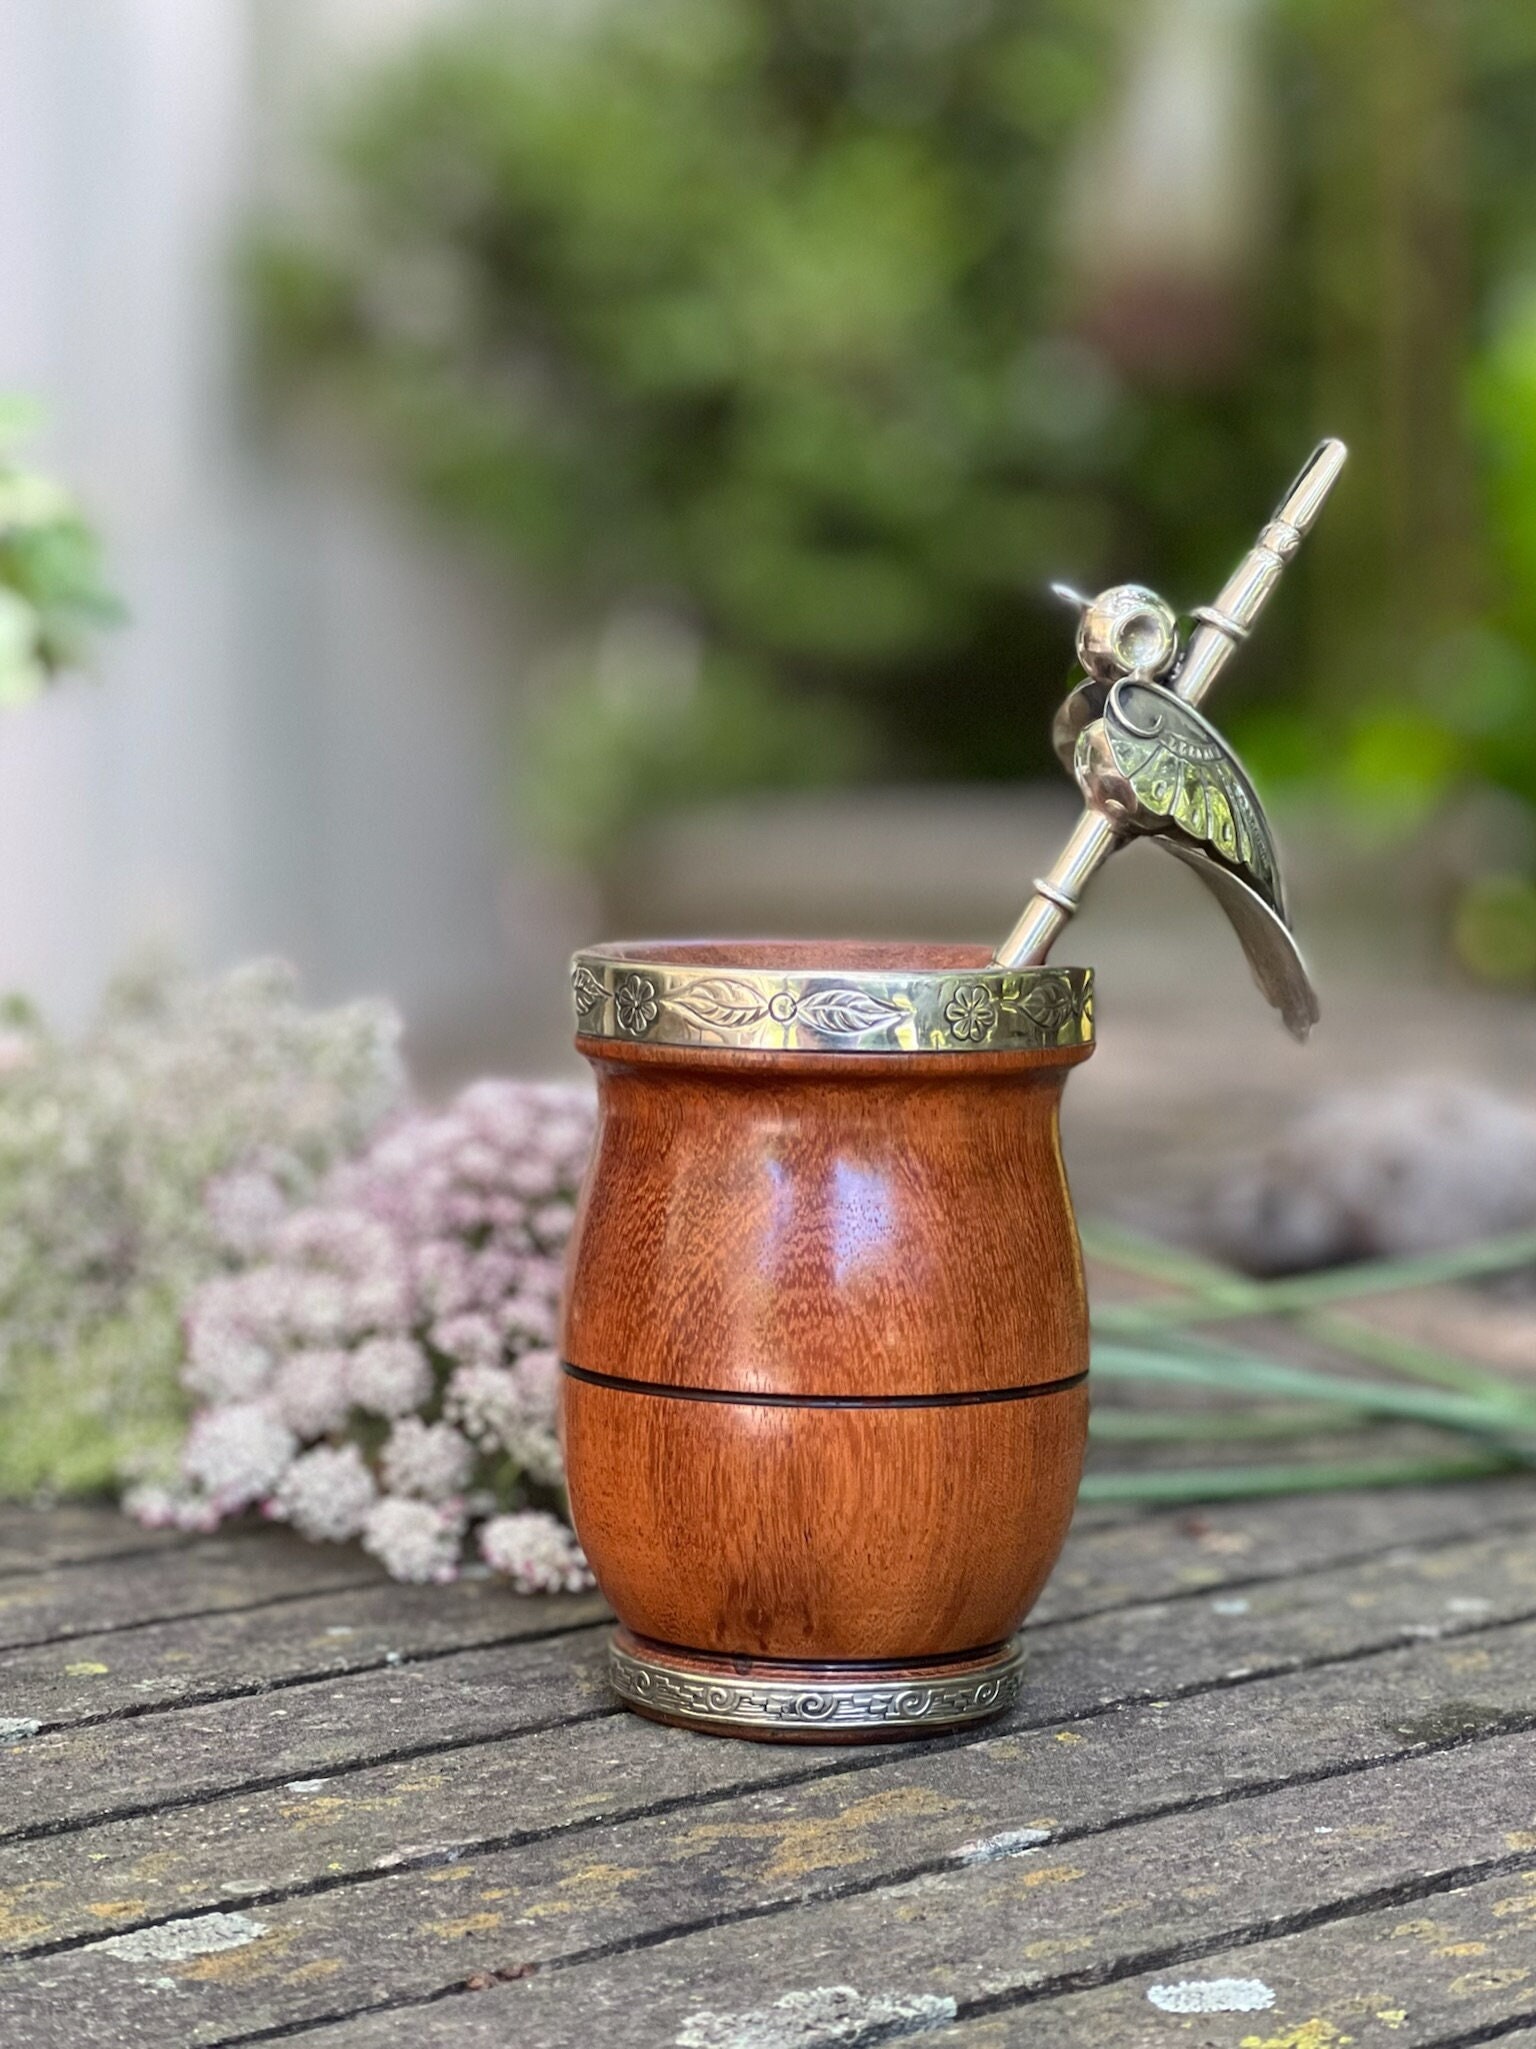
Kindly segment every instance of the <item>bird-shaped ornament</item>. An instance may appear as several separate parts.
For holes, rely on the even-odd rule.
[[[1136,584],[1117,585],[1088,600],[1059,585],[1056,593],[1079,608],[1077,654],[1085,674],[1057,714],[1053,734],[1056,750],[1077,781],[1088,807],[1081,822],[996,958],[1006,965],[1038,964],[1078,904],[1082,886],[1101,861],[1130,838],[1147,838],[1192,867],[1227,912],[1259,987],[1294,1035],[1304,1039],[1319,1015],[1316,995],[1290,928],[1274,836],[1253,785],[1228,742],[1196,707],[1266,601],[1280,572],[1316,516],[1345,459],[1342,443],[1322,443],[1214,605],[1200,609],[1187,646],[1181,649],[1175,613],[1155,592]]]

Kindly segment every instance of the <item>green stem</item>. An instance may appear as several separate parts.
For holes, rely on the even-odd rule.
[[[1322,1311],[1301,1316],[1296,1327],[1330,1349],[1347,1353],[1422,1381],[1495,1400],[1518,1400],[1527,1395],[1536,1400],[1536,1384],[1528,1388],[1510,1378],[1337,1312]]]
[[[1490,1452],[1452,1458],[1260,1466],[1167,1472],[1088,1474],[1081,1483],[1080,1498],[1089,1502],[1172,1504],[1255,1498],[1296,1493],[1417,1485],[1480,1478],[1512,1470],[1528,1462],[1515,1456]]]
[[[1527,1430],[1536,1432],[1536,1401],[1514,1398],[1507,1390],[1498,1401],[1422,1388],[1407,1388],[1309,1371],[1234,1352],[1202,1354],[1193,1348],[1176,1353],[1162,1348],[1101,1341],[1093,1345],[1092,1368],[1100,1379],[1138,1379],[1214,1388],[1226,1393],[1264,1394],[1323,1403],[1480,1434]]]
[[[1141,1277],[1157,1280],[1202,1295],[1233,1291],[1243,1295],[1255,1285],[1252,1279],[1186,1248],[1172,1246],[1112,1224],[1091,1221],[1083,1224],[1080,1233],[1084,1251],[1098,1262]]]
[[[1132,1306],[1109,1304],[1098,1313],[1099,1328],[1133,1330],[1176,1327],[1190,1322],[1291,1314],[1418,1287],[1437,1285],[1536,1264],[1536,1232],[1525,1232],[1407,1259],[1366,1262],[1326,1271],[1260,1282],[1235,1275],[1206,1283],[1201,1290],[1180,1300]]]
[[[1206,1408],[1185,1411],[1139,1410],[1099,1404],[1092,1409],[1089,1434],[1097,1440],[1153,1443],[1238,1440],[1302,1436],[1368,1426],[1373,1419],[1363,1413],[1300,1404],[1280,1410],[1213,1410]]]

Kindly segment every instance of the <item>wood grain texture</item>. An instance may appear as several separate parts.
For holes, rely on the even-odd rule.
[[[676,1742],[638,1718],[620,1715],[288,1785],[0,1849],[1,1951],[92,1939],[226,1904],[231,1873],[254,1902],[319,1885],[350,1896],[324,1915],[327,1930],[342,1926],[359,1979],[378,1972],[398,1921],[374,1890],[392,1871],[457,1869],[456,1879],[431,1878],[445,1909],[473,1911],[477,1892],[513,1873],[526,1887],[541,1864],[556,1899],[561,1877],[582,1865],[666,1866],[674,1881],[670,1912],[685,1911],[686,1832],[693,1830],[698,1897],[719,1879],[698,1845],[730,1841],[741,1891],[760,1906],[780,1897],[775,1878],[815,1878],[823,1890],[950,1857],[964,1844],[1004,1846],[1012,1830],[1043,1830],[1058,1843],[1309,1773],[1328,1774],[1497,1730],[1531,1713],[1536,1673],[1536,1624],[1453,1643],[1402,1648],[1154,1705],[1144,1702],[1087,1720],[1011,1726],[925,1757],[917,1775],[910,1757],[809,1759],[778,1747]],[[821,1851],[812,1871],[771,1875],[786,1839],[800,1836]],[[613,1926],[606,1915],[584,1930],[564,1928],[566,1941],[603,1940]],[[440,1980],[415,1970],[395,1982],[429,1994]],[[332,1939],[306,1920],[313,1956]],[[547,1863],[530,1846],[547,1837],[554,1845]],[[853,1810],[860,1824],[839,1834],[838,1819]],[[920,1785],[933,1799],[900,1798]]]
[[[371,1757],[507,1739],[517,1729],[568,1719],[607,1702],[597,1630],[522,1649],[477,1650],[420,1664],[330,1676],[182,1710],[49,1731],[0,1750],[0,1830],[96,1826],[122,1808],[216,1799],[236,1788],[358,1767]],[[1399,1546],[1366,1561],[1258,1582],[1229,1597],[1203,1582],[1184,1600],[1154,1599],[1056,1624],[1027,1626],[1025,1691],[1016,1714],[1033,1721],[1098,1714],[1129,1702],[1168,1698],[1246,1674],[1255,1678],[1317,1661],[1352,1657],[1405,1640],[1429,1641],[1536,1614],[1536,1541],[1528,1529],[1405,1554]],[[1178,1517],[1158,1517],[1143,1524],[1142,1545],[1188,1572]],[[10,1663],[0,1669],[6,1713],[46,1715],[48,1704],[29,1687],[3,1685]],[[192,1633],[167,1652],[195,1675],[201,1662]],[[221,1645],[212,1636],[204,1683],[222,1677]],[[292,1652],[273,1648],[274,1674],[291,1662]],[[1329,1504],[1307,1504],[1325,1531]],[[1256,1514],[1254,1529],[1271,1535],[1274,1521]],[[0,1888],[6,1884],[8,1850],[0,1846]],[[58,1653],[66,1672],[82,1645]],[[38,1853],[31,1843],[16,1846],[23,1863]],[[644,1765],[644,1785],[655,1783],[654,1765]]]
[[[600,1637],[594,1629],[551,1642],[309,1682],[274,1692],[41,1735],[0,1750],[0,1806],[6,1825],[69,1831],[0,1845],[0,1894],[57,1915],[86,1912],[70,1871],[90,1866],[94,1926],[218,1904],[219,1880],[278,1884],[375,1863],[400,1845],[470,1847],[476,1840],[646,1808],[658,1800],[802,1778],[822,1760],[773,1747],[682,1741],[614,1711],[582,1724],[605,1700]],[[1138,1704],[1209,1700],[1227,1735],[1209,1738],[1227,1758],[1251,1743],[1248,1770],[1266,1780],[1293,1773],[1302,1752],[1265,1692],[1268,1678],[1336,1668],[1322,1711],[1340,1736],[1339,1757],[1374,1755],[1372,1727],[1389,1738],[1411,1721],[1422,1736],[1447,1694],[1493,1714],[1536,1694],[1536,1644],[1522,1639],[1512,1681],[1494,1638],[1505,1626],[1536,1615],[1536,1537],[1528,1530],[1279,1579],[1227,1597],[1207,1591],[1025,1630],[1025,1690],[1003,1731],[1078,1721],[1115,1799],[1130,1797],[1121,1746],[1111,1759],[1104,1731],[1135,1727]],[[1042,1789],[1057,1782],[1033,1749],[1020,1787],[1051,1814]],[[1173,1518],[1148,1523],[1142,1541],[1154,1553],[1177,1541]],[[1368,1670],[1361,1661],[1407,1643],[1412,1655]],[[296,1806],[287,1780],[324,1782]],[[130,1819],[104,1819],[127,1802],[142,1810]],[[261,1843],[238,1849],[248,1828]]]
[[[1251,1729],[1262,1703],[1249,1704],[1247,1742],[1227,1751],[1219,1703],[1175,1713],[1146,1710],[1062,1744],[1056,1731],[990,1741],[938,1755],[915,1785],[909,1759],[888,1757],[850,1778],[745,1793],[738,1801],[492,1849],[373,1874],[366,1883],[277,1900],[248,1895],[242,1908],[260,1930],[230,1963],[262,2026],[286,2026],[390,1997],[424,2002],[454,1983],[464,1951],[577,1972],[565,1995],[579,2003],[598,1993],[606,1970],[582,1966],[594,1949],[645,1943],[671,1929],[736,1917],[735,1954],[788,1968],[783,1939],[764,1910],[791,1910],[804,1931],[875,1883],[892,1888],[924,1879],[953,1896],[972,1882],[986,1899],[986,1867],[1010,1867],[1019,1892],[991,1891],[992,1916],[979,1915],[965,1964],[972,1984],[1006,1958],[1010,1921],[1019,1950],[1063,1911],[1107,1949],[1138,1942],[1138,1924],[1095,1927],[1091,1910],[1114,1900],[1117,1871],[1154,1872],[1158,1846],[1183,1846],[1148,1901],[1199,1909],[1198,1860],[1188,1854],[1201,1824],[1191,1798],[1217,1799],[1244,1787],[1265,1800],[1265,1751]],[[0,2002],[13,1995],[29,2019],[47,1995],[71,2012],[113,2009],[120,2049],[155,2049],[166,2019],[162,1967],[137,1973],[99,1940],[0,1974]],[[1270,1690],[1266,1704],[1288,1742],[1291,1769],[1325,1766],[1345,1748],[1324,1687],[1296,1678]],[[216,2042],[229,2029],[229,1981],[191,1961],[177,1988],[178,2042]],[[1375,1767],[1339,1781],[1337,1825],[1324,1821],[1319,1837],[1370,1824]],[[1249,1882],[1262,1884],[1258,1825],[1242,1803],[1228,1806],[1224,1824],[1240,1844],[1247,1834]],[[303,1837],[310,1813],[323,1820],[328,1794],[321,1788],[288,1794],[282,1832]],[[1339,1886],[1341,1862],[1321,1839],[1296,1850],[1312,1885]],[[1355,1730],[1395,1772],[1409,1745],[1354,1715]],[[1275,1821],[1282,1826],[1328,1798],[1328,1786],[1285,1789]],[[1088,1913],[1030,1894],[1084,1881],[1096,1877]],[[646,2033],[643,2008],[619,2041],[672,2046],[672,2032]],[[1389,1855],[1400,1858],[1412,1834],[1411,1815],[1401,1812],[1388,1832]],[[513,2019],[506,2041],[544,2048],[545,2033]],[[1372,1852],[1368,1835],[1349,1846],[1362,1863]],[[1074,1880],[1038,1880],[1040,1871],[1074,1872]],[[1496,1772],[1488,1817],[1500,1812]],[[597,2025],[591,2043],[614,2039]]]
[[[1536,1871],[1526,1869],[1274,1940],[1200,1956],[1196,1961],[1138,1973],[1121,1983],[1053,2000],[1045,2011],[1032,2002],[1000,2015],[952,2024],[923,2037],[922,2049],[1059,2049],[1197,2049],[1251,2049],[1254,2042],[1300,2049],[1439,2049],[1497,2041],[1505,2049],[1531,2049],[1536,2040]],[[1254,1985],[1269,2002],[1256,2010],[1181,2014],[1167,2007],[1172,1986],[1210,1987],[1224,1979]]]
[[[65,1641],[79,1635],[135,1628],[147,1620],[256,1608],[266,1601],[285,1602],[305,1594],[337,1591],[384,1582],[383,1568],[353,1549],[308,1544],[291,1532],[272,1533],[278,1541],[252,1543],[253,1530],[204,1537],[198,1544],[137,1549],[85,1566],[62,1564],[28,1574],[12,1573],[0,1578],[0,1650]]]
[[[494,1952],[508,1978],[477,1995],[345,2021],[324,2038],[327,2049],[503,2049],[508,2042],[554,2049],[732,2049],[758,2043],[834,2048],[837,2032],[790,2027],[815,1996],[852,1987],[854,2020],[841,2041],[870,2044],[1007,2002],[1034,2006],[1032,2043],[1055,2045],[1041,2000],[1110,1974],[1201,1975],[1168,1964],[1400,1899],[1400,1921],[1435,1917],[1426,1897],[1506,1872],[1505,1897],[1528,1901],[1536,1852],[1509,1848],[1529,1833],[1536,1734],[1523,1733],[1232,1801],[1215,1817],[1193,1809],[1070,1842],[991,1848],[968,1837],[964,1801],[947,1813],[948,1784],[894,1790],[888,1804],[915,1826],[950,1823],[945,1867],[896,1866],[883,1884],[816,1898],[816,1857],[858,1859],[858,1837],[882,1812],[850,1801],[821,1828],[792,1801],[774,1809],[749,1800],[715,1832],[671,1830],[669,1863],[689,1855],[715,1869],[689,1900],[673,1871],[596,1859],[568,1869],[567,1897],[604,1892],[610,1926],[651,1906],[672,1916],[676,1931],[665,1943],[619,1938],[606,1956],[587,1944],[559,1969],[541,1960],[576,1933],[577,1907],[558,1936],[516,1888],[479,1910],[498,1919]],[[729,1908],[741,1873],[766,1865],[781,1904],[778,1913],[734,1915]],[[1250,2014],[1246,2049],[1342,2049],[1337,2037],[1273,2034]],[[287,1964],[281,1910],[268,1920],[268,1955],[251,1955],[253,1970]],[[399,1916],[416,1940],[428,1932],[423,1903]],[[116,1976],[103,1962],[93,1971],[97,2002]],[[1199,2045],[1172,2017],[1165,2039]],[[925,2027],[892,2028],[903,2004]],[[61,1971],[53,1996],[75,1990]],[[345,1954],[335,1937],[324,1954]]]
[[[372,1657],[392,1636],[405,1667],[330,1673],[260,1694],[126,1715],[0,1747],[5,1820],[62,1831],[0,1845],[0,1941],[27,1956],[0,1974],[0,2039],[54,2049],[245,2043],[278,2035],[334,2049],[487,2041],[634,2049],[779,2039],[823,1987],[854,1986],[859,2039],[887,2039],[905,1998],[927,2033],[949,2001],[980,2049],[1016,2042],[1208,2041],[1225,2049],[1502,2040],[1530,2009],[1526,1953],[1536,1921],[1532,1773],[1536,1616],[1536,1497],[1504,1486],[1164,1514],[1074,1536],[1056,1586],[1077,1615],[1028,1627],[1026,1696],[1001,1726],[924,1750],[823,1753],[689,1740],[602,1708],[598,1631],[442,1656],[450,1633],[484,1628],[479,1600],[409,1651],[422,1618],[406,1590],[393,1631],[373,1589],[268,1604],[250,1622],[272,1632],[272,1671],[301,1672],[346,1614]],[[222,1613],[12,1655],[30,1690],[55,1657],[65,1687],[100,1686],[124,1704],[163,1659],[198,1690],[254,1675],[255,1638],[229,1669]],[[1147,1985],[1217,1975],[1264,1977],[1277,1994],[1273,2011],[1185,2020],[1148,2004]],[[141,1666],[79,1674],[141,1641],[157,1655]],[[505,1597],[513,1630],[541,1608]],[[831,2024],[800,2036],[831,2049]]]
[[[234,1788],[273,1786],[356,1764],[511,1736],[527,1729],[615,1711],[605,1682],[601,1641],[596,1630],[532,1643],[515,1654],[508,1648],[465,1651],[452,1657],[359,1672],[342,1684],[332,1678],[206,1703],[180,1711],[49,1731],[0,1747],[0,1840],[201,1800]]]
[[[464,1578],[450,1586],[367,1585],[342,1593],[305,1594],[240,1610],[213,1611],[25,1648],[7,1654],[0,1669],[0,1713],[24,1714],[51,1729],[121,1715],[140,1716],[193,1701],[215,1701],[538,1636],[549,1636],[606,1619],[605,1605],[596,1594],[509,1599],[504,1581]]]
[[[605,1596],[621,1620],[642,1637],[721,1655],[814,1660],[893,1660],[951,1655],[1003,1642],[1017,1628],[1060,1551],[1071,1516],[1086,1429],[1087,1395],[1081,1388],[1028,1400],[952,1407],[815,1409],[698,1402],[568,1381],[564,1397],[567,1471],[580,1534]]]
[[[0,1576],[35,1572],[47,1566],[85,1564],[129,1554],[159,1552],[185,1547],[194,1540],[184,1533],[167,1530],[149,1531],[122,1515],[95,1503],[65,1502],[52,1506],[44,1519],[32,1507],[0,1502]]]
[[[599,1082],[599,1126],[573,1241],[562,1349],[583,1373],[744,1399],[702,1402],[566,1380],[564,1423],[572,1514],[607,1600],[636,1635],[715,1654],[820,1661],[919,1659],[979,1650],[1009,1637],[1044,1582],[1066,1533],[1085,1445],[1086,1401],[1080,1391],[983,1407],[825,1409],[767,1406],[751,1397],[863,1401],[948,1398],[1065,1381],[1087,1370],[1087,1298],[1057,1129],[1062,1084],[1087,1048],[975,1053],[819,1053],[633,1045],[581,1038]],[[969,966],[967,949],[868,949],[815,948],[819,965]],[[794,947],[730,948],[740,968],[781,963]]]
[[[1087,1366],[1087,1317],[1081,1263],[1059,1146],[1058,1109],[1065,1074],[1087,1051],[945,1055],[780,1054],[624,1047],[579,1040],[599,1075],[599,1130],[574,1238],[564,1355],[584,1369],[638,1380],[719,1390],[853,1396],[946,1394],[1066,1378]]]

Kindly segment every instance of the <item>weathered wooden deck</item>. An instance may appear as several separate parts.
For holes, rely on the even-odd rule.
[[[601,1611],[594,1600],[519,1601],[486,1580],[421,1591],[384,1584],[356,1554],[303,1547],[275,1530],[199,1541],[147,1538],[105,1511],[0,1512],[0,1709],[10,1741],[0,1754],[0,2043],[46,2049],[312,2040],[330,2049],[459,2043],[525,2049],[840,2049],[920,2032],[933,2046],[1197,2044],[1293,2049],[1536,2041],[1536,1487],[1498,1484],[1083,1520],[1029,1630],[1029,1685],[1005,1723],[919,1748],[810,1750],[732,1743],[657,1729],[613,1708],[600,1681]]]

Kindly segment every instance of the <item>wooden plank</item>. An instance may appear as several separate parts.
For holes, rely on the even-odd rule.
[[[1066,1552],[1036,1611],[1041,1618],[1170,1594],[1248,1574],[1271,1577],[1401,1544],[1435,1541],[1536,1520],[1536,1499],[1527,1480],[1510,1480],[1422,1490],[1344,1493],[1320,1497],[1299,1516],[1292,1501],[1212,1505],[1192,1510],[1140,1512],[1123,1508],[1081,1507]],[[142,1529],[112,1507],[65,1503],[48,1509],[0,1503],[0,1578],[34,1573],[41,1582],[32,1600],[0,1611],[8,1616],[35,1613],[49,1633],[129,1626],[187,1611],[146,1609],[135,1591],[156,1586],[157,1566],[83,1587],[80,1607],[64,1605],[68,1583],[47,1571],[187,1550],[199,1564],[223,1563],[229,1544],[264,1546],[264,1572],[280,1575],[284,1558],[294,1563],[293,1593],[313,1583],[304,1570],[318,1558],[352,1582],[377,1583],[381,1573],[354,1547],[306,1547],[268,1526],[237,1526],[208,1539]],[[240,1551],[239,1560],[254,1564],[256,1553]],[[174,1598],[181,1581],[165,1581]],[[0,1648],[17,1640],[0,1632]]]
[[[115,1508],[98,1504],[65,1502],[46,1509],[0,1501],[0,1575],[37,1571],[52,1565],[89,1563],[128,1553],[161,1551],[186,1546],[195,1540],[177,1531],[146,1531]]]
[[[1492,2041],[1516,2045],[1536,2042],[1536,2030],[1519,2025],[1519,2016],[1536,2015],[1536,1870],[1527,1869],[1282,1938],[1141,1972],[1111,1987],[1021,2004],[1009,2011],[924,2032],[924,2049],[1020,2049],[1048,2042],[1054,2049],[1168,2049],[1171,2043],[1207,2049],[1337,2049],[1340,2044],[1392,2044],[1394,2049],[1438,2049],[1438,2045]]]
[[[549,1635],[604,1619],[606,1609],[598,1596],[518,1597],[502,1579],[462,1579],[448,1587],[375,1585],[340,1593],[305,1596],[258,1608],[227,1611],[19,1650],[0,1660],[0,1698],[47,1728],[217,1699],[530,1636]]]
[[[84,1570],[61,1565],[31,1575],[0,1578],[0,1650],[76,1638],[89,1633],[120,1630],[147,1622],[247,1607],[308,1593],[382,1583],[384,1573],[356,1548],[309,1545],[287,1531],[255,1531],[211,1536],[198,1543],[115,1557]]]
[[[12,1651],[0,1661],[0,1712],[37,1721],[45,1728],[243,1692],[373,1666],[395,1653],[404,1660],[592,1621],[604,1613],[600,1601],[520,1601],[499,1581],[465,1579],[447,1589],[374,1584],[335,1594],[296,1595],[274,1604],[154,1622]],[[1032,1627],[1158,1598],[1194,1597],[1418,1542],[1443,1543],[1519,1516],[1536,1531],[1536,1500],[1527,1486],[1514,1495],[1465,1489],[1430,1491],[1404,1499],[1395,1518],[1377,1495],[1340,1496],[1299,1517],[1293,1504],[1263,1503],[1192,1515],[1181,1513],[1075,1534],[1031,1622]],[[283,1559],[296,1556],[282,1535],[271,1533]]]
[[[481,1996],[447,1999],[410,2014],[386,2013],[335,2029],[334,2049],[365,2049],[409,2039],[423,2049],[525,2041],[549,2049],[720,2042],[720,2031],[704,2016],[769,2010],[786,1996],[849,1983],[928,2019],[952,1999],[957,2007],[1203,1947],[1233,1943],[1384,1897],[1413,1905],[1450,1880],[1508,1863],[1508,1839],[1529,1837],[1536,1741],[1524,1735],[1234,1805],[1217,1833],[1205,1814],[1177,1816],[1068,1847],[922,1876],[896,1886],[760,1918],[706,1927],[674,1941],[490,1986]],[[515,1969],[521,1929],[501,1948],[502,1970]]]
[[[381,1907],[380,1873],[418,1866],[447,1920],[475,1913],[486,1886],[532,1881],[535,1839],[560,1837],[542,1856],[556,1896],[571,1865],[672,1863],[675,1844],[732,1834],[739,1794],[774,1793],[749,1896],[774,1898],[787,1842],[800,1845],[788,1870],[799,1888],[848,1885],[921,1859],[942,1862],[965,1840],[995,1844],[1021,1828],[1062,1843],[1171,1808],[1229,1799],[1235,1791],[1378,1762],[1536,1717],[1536,1622],[1451,1643],[1426,1644],[1152,1707],[1130,1708],[1080,1725],[998,1733],[961,1750],[827,1754],[681,1738],[628,1716],[231,1799],[69,1837],[46,1838],[0,1850],[4,1947],[22,1952],[241,1902],[262,1906],[296,1891],[357,1881],[336,1903],[294,1911],[315,1955],[334,1945],[343,1925],[347,1954],[365,1975],[385,1969],[396,1914]],[[436,1964],[452,1981],[452,1947]]]
[[[756,1795],[720,1818],[691,1828],[636,1825],[572,1846],[543,1844],[475,1871],[468,1898],[459,1866],[397,1875],[372,1886],[364,1915],[345,1891],[173,1924],[14,1967],[0,1977],[0,1999],[19,2039],[36,2040],[62,2011],[76,2045],[209,2044],[377,2007],[334,2028],[333,2049],[537,2042],[544,2049],[730,2041],[715,2021],[849,1984],[931,2020],[1010,1995],[1249,1940],[1353,1907],[1413,1900],[1536,1857],[1536,1732],[1525,1732],[1230,1803],[1217,1830],[1206,1811],[1184,1812],[1070,1843],[1002,1855],[966,1851],[965,1749],[935,1755],[916,1783],[908,1766],[881,1803],[911,1829],[947,1823],[948,1861],[935,1870],[914,1859],[859,1892],[804,1901],[807,1877],[842,1861],[838,1846],[870,1823],[868,1805],[828,1806],[828,1786]],[[485,1990],[404,2006],[411,1976]],[[370,1929],[387,1931],[360,1959],[353,1947]]]
[[[341,1680],[328,1679],[158,1715],[105,1722],[44,1734],[0,1748],[0,1839],[201,1799],[212,1793],[254,1787],[511,1733],[527,1727],[614,1709],[604,1682],[601,1633],[589,1629],[574,1636],[469,1652],[413,1665],[388,1666]]]
[[[1525,1477],[1514,1481],[1416,1490],[1366,1490],[1316,1497],[1299,1509],[1295,1499],[1207,1505],[1192,1509],[1139,1514],[1108,1527],[1081,1527],[1082,1508],[1062,1558],[1033,1613],[1035,1623],[1228,1585],[1245,1580],[1277,1579],[1407,1546],[1447,1542],[1499,1530],[1536,1527],[1536,1489]]]
[[[53,1731],[1,1750],[3,1835],[84,1824],[132,1812],[384,1760],[397,1751],[482,1740],[537,1721],[584,1713],[605,1702],[599,1633],[534,1645],[472,1652],[335,1681],[327,1679],[174,1712]],[[1165,1697],[1421,1638],[1536,1615],[1536,1535],[1523,1532],[1374,1560],[1224,1595],[1101,1613],[1032,1630],[1026,1688],[1015,1719],[1035,1724],[1101,1711],[1127,1701]],[[520,1706],[503,1714],[497,1688]]]

